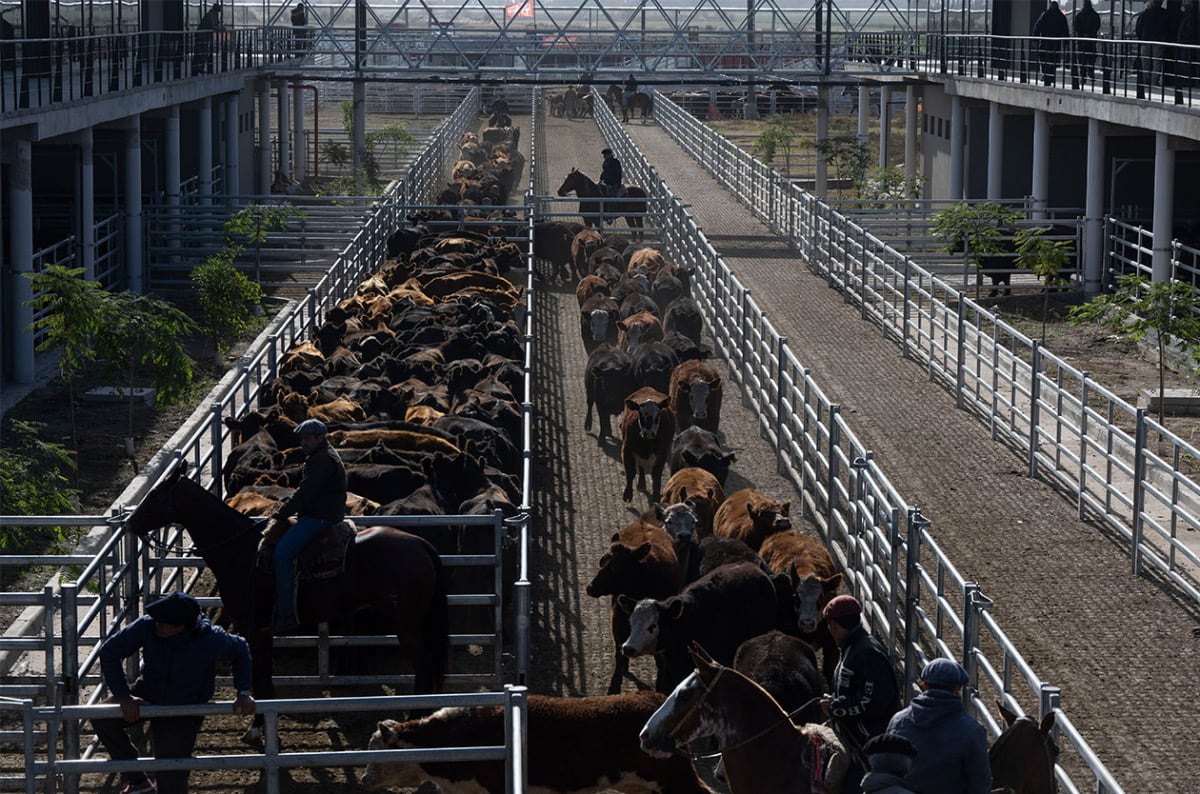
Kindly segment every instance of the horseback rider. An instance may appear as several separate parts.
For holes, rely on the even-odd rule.
[[[969,676],[962,666],[949,659],[937,658],[929,662],[922,671],[920,682],[922,691],[907,706],[892,717],[887,731],[906,737],[915,746],[917,753],[907,779],[913,788],[920,791],[959,792],[963,794],[987,794],[991,789],[992,780],[989,762],[987,736],[984,728],[964,710],[962,688],[969,683]]]
[[[624,82],[624,88],[622,100],[622,105],[623,109],[627,109],[630,101],[634,94],[638,93],[638,82],[631,72]]]
[[[268,630],[275,635],[286,633],[299,625],[296,615],[295,561],[307,545],[325,530],[344,518],[347,492],[347,479],[345,469],[339,454],[328,444],[326,424],[316,419],[307,419],[296,426],[295,431],[300,440],[300,446],[306,457],[302,481],[293,495],[274,514],[260,544],[260,558],[270,553],[273,562],[276,587],[276,608],[274,620]],[[287,518],[298,515],[296,523],[289,528]]]
[[[833,695],[822,698],[821,709],[831,717],[834,727],[850,755],[852,764],[846,780],[856,786],[866,769],[864,746],[869,739],[887,730],[888,721],[899,708],[899,688],[886,650],[861,624],[862,605],[853,596],[839,595],[824,607],[823,614],[833,638],[840,648],[840,658],[834,672]]]
[[[609,147],[600,151],[604,158],[601,170],[599,184],[605,188],[608,197],[617,197],[622,184],[623,174],[621,164]]]

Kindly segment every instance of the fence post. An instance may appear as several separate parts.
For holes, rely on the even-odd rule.
[[[1029,434],[1029,448],[1028,477],[1037,478],[1037,459],[1040,389],[1041,353],[1039,341],[1033,340],[1032,347],[1030,395]]]
[[[902,356],[906,359],[910,358],[909,339],[909,324],[911,309],[911,303],[909,295],[911,272],[911,257],[905,256],[904,260],[903,279],[903,309],[902,332]]]
[[[1131,569],[1134,575],[1140,575],[1141,559],[1141,548],[1144,531],[1143,515],[1145,500],[1145,453],[1147,445],[1147,409],[1139,408],[1136,414],[1134,471],[1131,558]]]
[[[861,318],[865,321],[868,317],[867,298],[868,294],[867,281],[867,275],[868,271],[867,262],[867,230],[865,225],[860,227],[861,234],[860,237],[860,249],[859,253],[860,263],[860,306]],[[884,324],[881,320],[881,328]]]
[[[962,293],[958,293],[958,299],[956,353],[956,375],[955,386],[956,408],[962,410],[964,406],[965,365],[964,361],[965,351],[964,331],[965,327],[965,297]]]
[[[280,748],[278,730],[278,712],[273,709],[264,714],[264,745],[266,788],[266,794],[279,794],[280,788],[280,778],[278,760]]]
[[[784,418],[787,402],[787,394],[785,380],[787,368],[788,336],[780,336],[778,340],[777,353],[777,363],[775,379],[777,393],[776,418],[776,454],[777,473],[783,475],[786,457],[784,450]]]
[[[849,491],[852,501],[850,508],[854,551],[851,561],[851,567],[867,581],[871,582],[871,577],[864,575],[862,561],[862,536],[864,531],[863,504],[865,500],[865,485],[863,472],[870,464],[874,454],[868,450],[865,456],[855,456],[850,463],[850,486]],[[867,595],[872,602],[876,601],[873,585],[868,594],[859,589],[860,596]]]
[[[918,676],[917,644],[919,633],[920,577],[920,561],[921,533],[929,523],[916,508],[908,508],[906,523],[907,523],[905,601],[905,644],[904,685],[902,689],[906,704],[909,699]]]
[[[981,592],[976,582],[964,582],[964,619],[962,663],[969,676],[969,685],[963,689],[962,695],[964,706],[969,706],[972,695],[977,689],[978,666],[975,653],[978,647],[982,612],[990,606],[992,601]]]
[[[1087,485],[1087,459],[1088,445],[1087,441],[1088,425],[1089,379],[1089,372],[1085,370],[1081,372],[1080,413],[1080,439],[1078,455],[1077,508],[1078,519],[1083,520],[1085,515],[1085,493]]]
[[[528,753],[528,710],[527,691],[525,686],[505,686],[506,695],[505,720],[506,733],[505,744],[509,749],[508,758],[506,764],[506,794],[524,794],[527,785]],[[512,743],[519,736],[519,747],[512,747]]]
[[[223,498],[222,467],[222,437],[223,433],[222,414],[222,403],[217,402],[210,404],[210,429],[211,457],[211,471],[214,493],[219,498]]]
[[[898,603],[900,583],[899,563],[901,543],[900,530],[899,508],[894,507],[889,511],[887,524],[888,532],[888,550],[889,554],[888,567],[889,594],[887,606],[889,619],[889,634],[888,639],[889,657],[894,667],[899,658],[898,648],[901,641],[898,622]]]
[[[827,458],[828,469],[826,484],[826,516],[827,528],[831,543],[834,539],[833,534],[834,525],[833,516],[837,506],[836,483],[840,469],[837,456],[838,448],[840,444],[840,429],[837,421],[840,414],[840,404],[830,404],[829,409],[829,416]]]
[[[749,391],[746,387],[747,382],[746,371],[750,361],[750,353],[749,349],[750,341],[750,319],[749,306],[751,302],[751,289],[743,288],[740,301],[741,323],[741,340],[740,349],[741,359],[738,363],[739,381],[743,388],[743,405],[750,407]]]
[[[1039,688],[1039,722],[1055,711],[1061,709],[1061,691],[1059,687],[1043,682]],[[1056,748],[1059,746],[1059,730],[1056,720],[1050,731],[1051,740]],[[1098,780],[1097,787],[1098,791],[1102,790],[1102,784]]]
[[[78,607],[78,589],[77,582],[64,582],[60,587],[62,652],[62,697],[60,705],[66,706],[78,704],[79,690]],[[64,755],[69,758],[79,758],[79,721],[72,719],[66,721],[63,727]],[[71,794],[78,788],[78,777],[71,776],[64,781],[66,790]]]

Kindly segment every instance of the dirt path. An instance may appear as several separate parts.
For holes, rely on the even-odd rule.
[[[1129,791],[1175,793],[1194,788],[1194,762],[1200,743],[1193,726],[1200,683],[1194,673],[1200,650],[1196,619],[1151,580],[1130,576],[1128,559],[1099,527],[1078,520],[1073,505],[1043,482],[1026,479],[1022,463],[1006,448],[990,440],[986,426],[955,408],[953,397],[929,380],[920,365],[901,359],[899,350],[816,276],[658,127],[628,125],[635,142],[705,230],[797,353],[833,402],[840,402],[851,426],[901,493],[933,521],[932,533],[967,579],[977,581],[996,602],[992,612],[1042,678],[1063,688],[1063,706],[1116,777]]]

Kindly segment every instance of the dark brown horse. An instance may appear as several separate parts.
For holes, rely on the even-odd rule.
[[[603,97],[611,111],[615,114],[620,111],[623,123],[628,123],[631,111],[638,111],[643,124],[653,116],[653,103],[652,96],[641,91],[635,92],[626,104],[624,101],[624,92],[621,86],[615,84],[609,86]]]
[[[440,691],[445,675],[449,651],[448,606],[446,580],[439,556],[430,542],[394,528],[372,527],[359,532],[347,553],[346,570],[334,594],[316,600],[300,586],[301,615],[309,622],[334,621],[368,607],[384,621],[377,627],[380,634],[396,634],[403,652],[414,663],[416,694]],[[126,524],[141,537],[169,523],[181,523],[214,575],[234,629],[244,635],[252,648],[255,697],[273,699],[272,662],[273,641],[263,630],[270,622],[274,601],[273,578],[255,567],[261,524],[235,510],[185,475],[186,464],[181,464],[146,496]]]
[[[991,768],[993,789],[1005,789],[1013,794],[1053,794],[1056,790],[1054,770],[1059,752],[1052,735],[1054,712],[1049,713],[1040,723],[1033,717],[1028,715],[1019,717],[1000,702],[996,703],[1007,727],[989,749],[989,763]]]
[[[696,642],[688,647],[697,669],[685,679],[651,717],[640,733],[642,748],[653,756],[664,756],[682,752],[691,741],[708,736],[715,737],[724,764],[726,781],[732,794],[813,794],[813,764],[828,757],[829,763],[825,770],[825,790],[837,791],[846,771],[847,757],[831,728],[819,725],[794,726],[788,715],[764,689],[737,671],[716,663]]]
[[[643,238],[644,216],[648,207],[647,195],[643,188],[636,186],[623,186],[617,197],[609,198],[599,185],[581,171],[572,169],[558,189],[558,196],[564,197],[573,192],[580,198],[579,213],[587,225],[599,228],[603,226],[600,211],[600,200],[603,199],[603,222],[607,222],[623,215],[636,241]]]

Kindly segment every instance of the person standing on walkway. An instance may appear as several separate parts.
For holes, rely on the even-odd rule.
[[[992,780],[988,755],[987,737],[983,727],[965,712],[961,689],[970,681],[967,672],[953,660],[939,657],[929,662],[921,672],[921,691],[907,707],[893,716],[887,731],[905,737],[916,747],[917,753],[907,779],[912,788],[924,792],[938,792],[942,794],[989,794]]]
[[[222,6],[218,0],[204,13],[197,25],[195,59],[193,71],[197,73],[212,73],[215,57],[214,46],[215,32],[222,28]]]
[[[864,746],[869,739],[885,732],[889,720],[899,707],[899,692],[894,671],[886,651],[861,623],[862,605],[853,596],[841,595],[832,599],[824,608],[823,615],[831,633],[840,650],[840,657],[833,676],[833,693],[821,699],[821,708],[830,718],[851,759],[851,765],[845,781],[856,787],[867,768]]]
[[[1101,26],[1101,18],[1094,8],[1091,0],[1084,0],[1082,8],[1074,16],[1074,36],[1076,40],[1076,75],[1082,86],[1094,78],[1094,67],[1096,56],[1096,42]]]
[[[237,695],[232,713],[249,716],[255,713],[256,705],[251,695],[252,669],[250,652],[246,640],[211,624],[194,598],[178,591],[147,606],[145,615],[108,638],[97,651],[103,679],[114,701],[120,705],[123,717],[95,719],[91,723],[102,745],[113,760],[135,760],[140,756],[127,731],[132,725],[141,722],[140,705],[189,705],[207,703],[215,692],[216,663],[231,663]],[[150,718],[150,736],[155,758],[190,758],[204,717],[200,716]],[[157,774],[159,794],[187,794],[189,771],[164,771]],[[143,772],[122,773],[126,784],[121,794],[142,794],[156,790],[155,784]],[[132,685],[125,678],[123,660],[141,653],[140,675]]]
[[[344,518],[347,494],[347,476],[341,457],[327,442],[327,426],[318,419],[307,419],[296,426],[295,431],[300,440],[300,446],[306,457],[301,483],[293,495],[271,518],[271,522],[260,544],[260,558],[270,550],[276,586],[276,608],[274,620],[268,630],[277,636],[297,628],[295,561],[307,545],[321,533]],[[299,517],[289,528],[288,520],[293,514]]]
[[[290,13],[290,18],[293,30],[293,56],[302,57],[306,51],[308,46],[307,12],[304,0],[299,0]]]
[[[1039,57],[1044,85],[1054,85],[1057,68],[1061,59],[1061,52],[1064,40],[1068,39],[1070,35],[1068,23],[1056,0],[1050,0],[1047,7],[1036,21],[1032,31],[1039,39]]]
[[[1182,92],[1184,88],[1190,88],[1194,77],[1194,71],[1197,58],[1197,51],[1193,48],[1200,44],[1200,28],[1198,24],[1196,0],[1183,0],[1178,36],[1178,43],[1185,46],[1180,48],[1180,83],[1176,91],[1176,103],[1182,103]]]
[[[1166,13],[1162,6],[1162,0],[1147,0],[1145,8],[1137,17],[1135,25],[1135,36],[1141,42],[1138,75],[1138,87],[1143,88],[1161,81],[1165,43],[1168,39],[1168,26]]]

